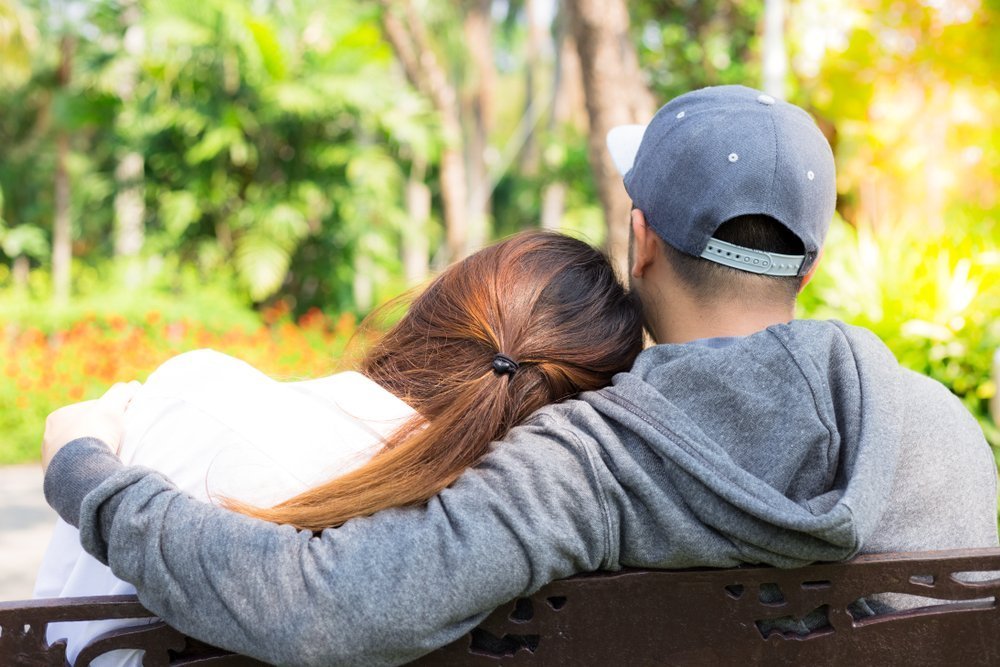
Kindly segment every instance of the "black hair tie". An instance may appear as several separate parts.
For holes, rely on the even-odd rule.
[[[496,374],[501,375],[508,374],[512,375],[519,369],[519,364],[511,358],[501,353],[499,353],[494,356],[492,363],[493,370]]]

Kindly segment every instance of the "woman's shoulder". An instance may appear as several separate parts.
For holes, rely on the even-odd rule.
[[[151,387],[158,387],[163,390],[176,389],[185,389],[195,386],[202,386],[206,382],[216,384],[232,379],[244,379],[248,376],[267,377],[247,362],[211,349],[205,348],[182,353],[167,360],[152,373],[144,384]]]
[[[346,372],[306,381],[280,382],[240,360],[211,350],[198,350],[170,359],[153,374],[127,411],[124,452],[132,461],[164,472],[184,489],[202,499],[209,492],[271,505],[323,480],[339,475],[367,460],[412,411],[390,393],[359,373]]]
[[[324,377],[292,383],[293,387],[335,404],[344,412],[360,419],[378,419],[410,417],[414,412],[404,401],[390,392],[382,386],[358,371],[343,371]]]

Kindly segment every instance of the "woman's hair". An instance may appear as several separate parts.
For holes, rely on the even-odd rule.
[[[608,384],[614,374],[628,369],[642,347],[642,319],[637,301],[622,287],[605,255],[581,241],[555,233],[523,232],[474,254],[448,268],[414,300],[405,316],[369,352],[363,362],[361,372],[410,405],[418,414],[390,437],[384,448],[362,467],[319,485],[267,510],[228,500],[225,505],[246,515],[316,531],[391,507],[423,503],[445,488],[487,452],[490,444],[542,406]],[[517,363],[516,369],[501,358],[494,367],[498,353]]]

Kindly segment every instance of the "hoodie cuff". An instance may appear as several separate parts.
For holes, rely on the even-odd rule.
[[[43,488],[46,501],[66,522],[75,527],[79,527],[80,508],[85,496],[116,472],[124,467],[122,463],[101,440],[87,437],[73,440],[58,451],[51,461],[45,474]]]

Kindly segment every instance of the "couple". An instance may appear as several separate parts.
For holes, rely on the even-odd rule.
[[[626,567],[730,566],[750,562],[787,567],[862,553],[997,545],[994,461],[976,422],[941,385],[900,367],[873,334],[841,323],[794,320],[795,296],[814,270],[835,203],[834,165],[829,146],[806,112],[748,88],[728,86],[690,92],[665,105],[647,126],[619,128],[608,143],[633,202],[629,277],[656,345],[639,353],[639,315],[601,258],[575,241],[544,235],[518,236],[447,270],[367,359],[361,375],[337,396],[359,399],[335,415],[340,399],[320,401],[314,417],[286,392],[329,399],[334,386],[269,386],[290,412],[335,435],[325,440],[289,424],[268,424],[251,405],[229,400],[210,384],[236,362],[210,355],[192,360],[193,386],[170,382],[170,362],[149,380],[121,419],[132,390],[119,385],[100,401],[70,406],[50,415],[44,445],[46,496],[91,555],[137,589],[143,603],[185,633],[235,651],[281,664],[399,664],[450,642],[478,624],[495,606],[576,572]],[[127,463],[161,450],[165,464],[190,441],[205,449],[198,479],[180,485],[217,502],[202,503],[157,472],[123,463],[112,451],[120,444]],[[156,384],[165,386],[159,411],[133,427]],[[270,482],[263,470],[299,483],[241,496],[239,479],[247,493]],[[254,370],[232,367],[231,384],[246,389]],[[322,458],[349,447],[337,473]],[[351,421],[364,422],[368,436],[345,437]],[[282,467],[302,450],[304,464],[291,472]],[[536,264],[529,263],[523,247],[542,248]],[[382,399],[361,400],[364,385]]]
[[[367,354],[358,371],[303,382],[277,383],[242,361],[208,350],[185,353],[166,362],[143,384],[120,389],[132,393],[117,454],[126,463],[154,468],[196,499],[225,506],[247,515],[316,532],[389,508],[424,503],[482,458],[490,446],[541,406],[608,384],[614,374],[628,370],[642,346],[642,322],[637,302],[623,289],[606,257],[582,241],[555,234],[525,232],[483,250],[448,268],[414,300],[405,316]],[[135,593],[135,589],[112,574],[109,568],[82,551],[78,531],[60,520],[44,559],[35,587],[36,598]],[[67,638],[67,657],[72,663],[87,642],[130,621],[50,624],[48,642]],[[137,652],[118,651],[94,663],[100,667],[140,663]]]

